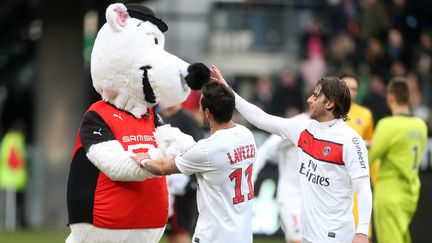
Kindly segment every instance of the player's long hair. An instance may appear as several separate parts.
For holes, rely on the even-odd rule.
[[[348,120],[347,115],[350,109],[351,103],[351,97],[349,89],[343,81],[337,77],[333,76],[330,76],[321,78],[316,85],[321,87],[320,92],[323,93],[326,99],[335,103],[335,105],[332,111],[333,115],[338,119],[343,119],[344,121]]]
[[[210,82],[202,86],[201,90],[202,94],[201,103],[202,109],[208,108],[213,117],[214,120],[219,123],[229,122],[232,118],[235,106],[235,99],[234,94],[231,89],[222,84],[215,82]]]

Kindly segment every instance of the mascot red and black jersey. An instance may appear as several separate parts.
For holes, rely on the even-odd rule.
[[[88,159],[86,155],[90,147],[95,144],[117,141],[121,143],[125,151],[133,153],[145,152],[149,149],[157,146],[152,133],[161,122],[150,108],[147,114],[138,119],[131,114],[120,110],[103,101],[99,101],[91,106],[85,114],[79,130],[70,169],[67,198],[69,215],[69,223],[75,223],[86,222],[98,227],[116,229],[143,228],[156,228],[163,227],[167,221],[168,206],[167,191],[165,177],[156,177],[141,181],[113,181],[102,172]],[[137,194],[143,196],[137,198]]]

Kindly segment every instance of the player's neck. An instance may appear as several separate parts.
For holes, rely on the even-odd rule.
[[[210,128],[211,134],[214,134],[216,131],[226,129],[233,128],[235,125],[235,123],[231,121],[224,123],[217,123],[213,121],[214,122],[210,122]]]
[[[408,105],[395,105],[391,107],[391,111],[393,115],[407,115],[411,114]]]
[[[319,122],[326,122],[331,121],[336,119],[334,115],[333,114],[333,113],[328,112],[326,113],[321,116],[314,118]]]

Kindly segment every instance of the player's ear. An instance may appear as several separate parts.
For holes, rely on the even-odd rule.
[[[335,106],[335,102],[331,100],[328,100],[325,106],[325,107],[327,111],[331,111]]]
[[[205,118],[208,119],[209,118],[211,114],[208,108],[206,108],[203,110]]]

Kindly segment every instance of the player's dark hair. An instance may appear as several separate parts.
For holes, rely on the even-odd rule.
[[[395,97],[396,103],[400,105],[405,105],[409,104],[410,97],[409,92],[409,88],[405,78],[401,77],[394,77],[389,83],[387,88],[387,92],[391,94]]]
[[[338,119],[342,119],[345,121],[348,119],[347,114],[350,108],[351,104],[351,97],[349,89],[343,81],[337,77],[333,76],[330,76],[321,78],[316,85],[321,87],[320,93],[324,94],[325,98],[330,101],[334,101],[335,105],[332,111],[334,116]]]
[[[223,84],[215,82],[211,82],[204,84],[201,90],[202,94],[201,105],[203,110],[206,108],[208,108],[213,117],[214,120],[219,123],[229,122],[232,118],[233,113],[235,108],[235,97],[233,91],[229,88]]]

